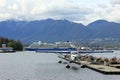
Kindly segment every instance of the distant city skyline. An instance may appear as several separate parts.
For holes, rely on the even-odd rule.
[[[0,0],[0,21],[8,20],[9,19],[26,20],[30,21],[33,20],[40,20],[49,18],[56,19],[66,19],[75,22],[84,23],[82,24],[87,24],[96,20],[101,19],[107,20],[109,21],[120,22],[120,0]]]

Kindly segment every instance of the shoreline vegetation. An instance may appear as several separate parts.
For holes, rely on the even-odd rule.
[[[7,48],[11,48],[9,47],[13,48],[13,51],[22,51],[23,49],[23,43],[22,45],[21,41],[17,40],[17,41],[10,39],[2,37],[0,37],[0,48],[4,47],[1,45],[5,44]]]
[[[88,49],[95,50],[120,50],[120,42],[112,41],[110,42],[98,42],[94,43],[90,42],[79,42],[75,44],[77,48],[81,49],[79,48],[84,47]],[[2,44],[6,44],[6,47],[12,47],[13,49],[13,51],[23,51],[25,46],[26,47],[29,45],[27,44],[28,45],[22,44],[23,43],[19,40],[17,40],[17,41],[12,39],[1,37],[0,38],[0,49],[2,46]]]

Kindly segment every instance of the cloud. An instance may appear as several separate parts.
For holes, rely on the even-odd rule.
[[[111,0],[111,4],[116,5],[120,5],[120,0]]]
[[[85,18],[84,15],[90,14],[92,10],[93,9],[91,9],[87,7],[81,6],[74,2],[72,1],[74,0],[0,0],[0,13],[1,15],[0,20],[4,19],[8,19],[10,18],[14,19],[15,18],[19,19],[19,18],[21,19],[22,18],[26,20],[32,20],[49,18],[62,19],[66,19],[74,21],[75,20],[83,20]],[[5,14],[9,15],[9,17],[5,17]],[[4,6],[4,10],[3,8]]]
[[[120,6],[116,6],[112,7],[110,10],[109,8],[109,12],[107,16],[106,15],[107,20],[119,22],[120,20]]]
[[[106,10],[102,12],[106,12],[104,14],[104,19],[105,19],[109,21],[120,22],[120,0],[110,0],[109,4],[107,4],[107,8],[103,10]]]
[[[3,14],[0,13],[0,19],[5,20],[11,18],[11,15],[8,13],[3,13],[5,14],[1,13]]]
[[[86,14],[90,14],[91,12],[90,8],[80,7],[74,3],[71,3],[71,0],[70,2],[66,0],[58,0],[60,1],[56,0],[50,0],[52,1],[48,3],[50,4],[44,3],[47,2],[47,0],[45,0],[45,2],[41,3],[41,6],[37,6],[32,9],[31,14],[32,15],[38,15],[40,17],[46,16],[44,17],[48,16],[46,17],[59,18],[65,18],[69,19],[70,17],[70,19],[77,16],[79,17],[79,14],[81,16]]]
[[[6,2],[4,1],[6,0],[0,0],[0,7],[4,7]]]
[[[81,22],[85,24],[87,24],[95,20],[100,19],[104,19],[114,21],[120,21],[120,16],[119,18],[120,10],[120,0],[103,0],[105,1],[99,0],[92,0],[94,1],[86,0],[0,0],[0,20],[14,19],[23,20],[38,20],[50,18],[57,19],[65,19],[76,22]]]
[[[96,7],[92,9],[94,9],[94,10],[92,14],[85,15],[86,19],[86,22],[83,21],[83,23],[87,24],[96,20],[101,19],[102,19],[115,22],[119,22],[120,24],[120,0],[108,0],[110,1],[105,0],[107,1],[103,3],[98,3]]]
[[[15,4],[12,5],[7,7],[9,8],[7,9],[13,10],[17,10],[18,8],[19,7]]]

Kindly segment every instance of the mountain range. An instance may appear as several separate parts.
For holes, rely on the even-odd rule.
[[[97,20],[91,23],[86,26],[80,23],[77,23],[66,20],[61,20],[45,19],[47,20],[43,20],[27,21],[21,21],[11,20],[1,21],[0,24],[0,36],[3,37],[9,38],[11,39],[20,40],[24,43],[30,43],[36,41],[50,42],[61,41],[72,41],[81,42],[85,42],[94,41],[92,42],[99,41],[120,41],[120,23],[110,22],[109,22],[105,20]]]

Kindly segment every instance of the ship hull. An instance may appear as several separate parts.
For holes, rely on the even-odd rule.
[[[25,48],[25,50],[30,51],[42,52],[49,53],[70,53],[72,51],[77,51],[77,49],[75,48]]]

